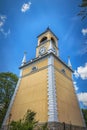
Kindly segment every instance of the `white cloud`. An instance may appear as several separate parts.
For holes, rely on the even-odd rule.
[[[74,72],[75,77],[78,78],[79,76],[79,74],[76,69]]]
[[[75,70],[74,74],[76,78],[80,77],[84,80],[87,79],[87,63],[85,63],[85,66],[81,66],[76,69],[78,70]]]
[[[4,15],[0,15],[1,20],[5,22],[5,21],[7,17]]]
[[[85,66],[82,66],[78,67],[77,71],[82,79],[87,79],[87,63],[85,63]]]
[[[0,22],[0,26],[1,28],[4,24],[1,20]]]
[[[6,16],[4,15],[0,15],[0,28],[3,26],[6,20]]]
[[[81,30],[83,31],[81,31],[84,36],[87,34],[87,28],[83,29]]]
[[[78,89],[77,84],[75,81],[73,82],[75,90],[78,91],[79,87]]]
[[[25,12],[30,9],[31,3],[32,2],[27,2],[29,3],[24,3],[22,6],[21,11],[24,12]]]
[[[77,94],[78,98],[79,101],[83,103],[84,106],[87,106],[87,92],[83,92],[85,93],[81,93]]]
[[[7,30],[9,31],[5,31],[4,28],[7,17],[4,15],[0,15],[0,33],[4,35],[6,39],[6,37],[10,34],[10,29]]]
[[[2,28],[1,27],[0,31],[5,37],[6,38],[10,33],[10,28],[7,32]]]

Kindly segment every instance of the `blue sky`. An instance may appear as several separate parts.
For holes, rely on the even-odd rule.
[[[56,34],[59,39],[59,44],[60,56],[62,60],[67,64],[68,56],[70,56],[73,70],[75,71],[74,78],[74,84],[78,98],[80,102],[80,106],[84,108],[87,108],[87,23],[85,18],[82,22],[80,17],[76,15],[80,12],[80,8],[78,6],[81,2],[80,0],[76,1],[76,0],[37,0],[30,0],[32,1],[26,0],[0,0],[0,72],[12,72],[18,75],[19,75],[19,71],[18,67],[22,64],[21,63],[25,50],[27,53],[27,61],[35,57],[36,48],[37,44],[37,36],[41,33],[45,31],[48,26],[50,27],[52,31]]]

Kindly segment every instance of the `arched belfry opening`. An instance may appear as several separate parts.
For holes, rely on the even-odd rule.
[[[41,44],[47,41],[47,37],[45,36],[40,40],[40,44]]]

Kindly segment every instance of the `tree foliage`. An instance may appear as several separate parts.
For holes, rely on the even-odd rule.
[[[48,124],[46,123],[42,125],[40,125],[39,126],[38,121],[35,120],[36,113],[30,110],[29,109],[25,115],[24,115],[23,119],[22,119],[18,121],[12,121],[9,126],[9,128],[8,126],[9,130],[33,130],[35,129],[38,130],[36,129],[41,130],[48,130]]]
[[[14,91],[16,85],[18,80],[18,78],[15,74],[8,72],[4,72],[6,73],[0,73],[0,126],[1,126],[3,119],[5,115],[10,101]]]
[[[10,130],[33,130],[37,125],[38,121],[35,120],[35,117],[36,113],[30,110],[28,110],[26,114],[24,116],[22,120],[16,121],[12,121],[10,124],[10,128],[9,126]]]
[[[48,127],[48,123],[46,122],[43,126],[42,124],[41,130],[49,130]]]
[[[87,127],[87,109],[82,109],[82,111],[85,121]]]
[[[78,15],[82,17],[82,20],[86,18],[87,16],[87,0],[82,0],[82,2],[80,6],[81,10],[79,14]]]

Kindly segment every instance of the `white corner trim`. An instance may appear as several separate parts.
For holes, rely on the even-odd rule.
[[[6,122],[9,117],[13,103],[18,90],[21,79],[22,75],[22,69],[20,72],[19,79],[16,86],[14,93],[11,100],[7,111],[3,122],[2,127],[6,125]]]
[[[50,39],[50,44],[48,49],[48,53],[53,52],[53,48],[51,40]]]
[[[73,88],[75,93],[78,106],[78,107],[80,111],[81,116],[83,123],[84,127],[86,127],[85,120],[83,116],[83,114],[80,108],[80,104],[75,90],[74,85],[74,79],[72,74],[72,76]]]
[[[57,50],[57,55],[59,58],[59,50]]]
[[[85,121],[83,115],[82,110],[81,112],[80,105],[78,99],[76,92],[75,92],[78,105],[80,112],[83,123],[84,127],[86,127]]]
[[[56,122],[54,121],[58,122],[58,115],[57,106],[56,91],[55,81],[54,68],[54,58],[51,54],[48,58],[48,122]]]

